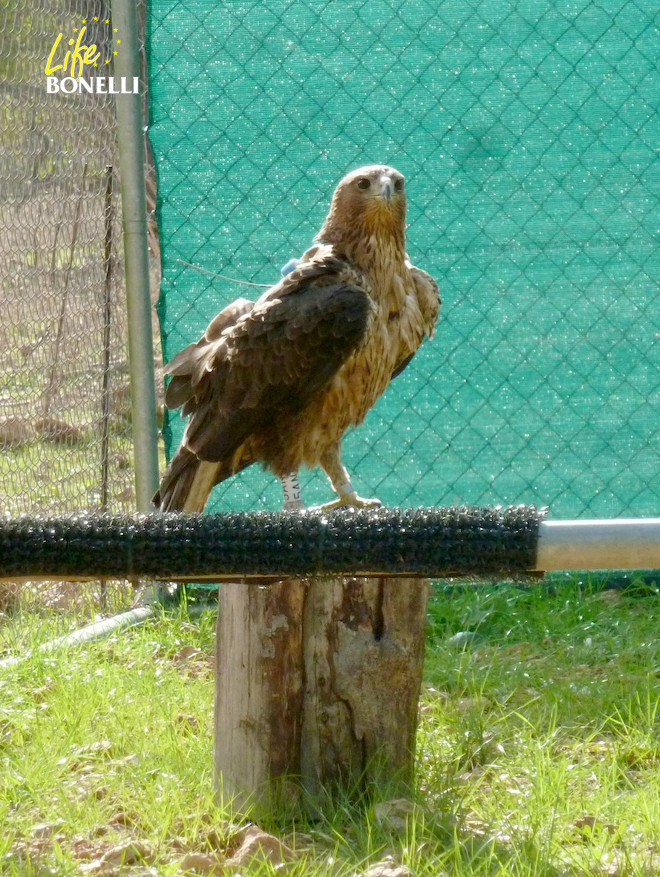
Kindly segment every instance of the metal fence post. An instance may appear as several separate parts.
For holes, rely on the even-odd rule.
[[[142,114],[142,97],[138,94],[118,94],[116,100],[117,134],[120,176],[127,301],[132,413],[135,464],[136,504],[139,512],[151,509],[151,498],[158,485],[157,427],[150,286],[147,238],[147,225]],[[121,49],[115,57],[115,79],[120,82],[122,76],[129,85],[140,74],[137,16],[134,0],[112,0],[112,23],[121,35]]]

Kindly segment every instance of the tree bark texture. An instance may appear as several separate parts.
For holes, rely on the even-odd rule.
[[[376,785],[392,796],[406,792],[413,778],[417,708],[423,663],[428,581],[422,578],[372,577],[288,578],[268,587],[234,583],[220,586],[220,608],[217,630],[215,764],[218,787],[225,799],[234,797],[238,804],[313,808],[331,795],[358,797]]]

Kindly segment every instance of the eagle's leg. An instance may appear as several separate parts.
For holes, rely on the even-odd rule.
[[[284,495],[283,511],[298,511],[304,508],[302,500],[300,485],[299,484],[298,473],[294,471],[288,475],[281,478]]]
[[[324,504],[319,507],[324,510],[329,510],[341,507],[348,506],[359,508],[377,508],[383,504],[376,498],[363,498],[358,495],[351,482],[347,471],[341,462],[340,447],[338,442],[326,450],[320,460],[320,465],[328,476],[334,489],[338,496],[337,500]]]

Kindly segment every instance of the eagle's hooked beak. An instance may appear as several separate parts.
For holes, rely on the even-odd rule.
[[[393,185],[392,181],[389,176],[381,177],[381,196],[386,200],[384,201],[389,202],[392,196],[393,192]]]

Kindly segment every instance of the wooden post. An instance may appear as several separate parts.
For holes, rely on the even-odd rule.
[[[360,794],[376,785],[393,797],[403,794],[412,782],[418,698],[422,675],[428,582],[420,578],[290,578],[267,587],[244,584],[221,585],[217,634],[215,765],[220,794],[243,804],[314,809],[328,794]]]

